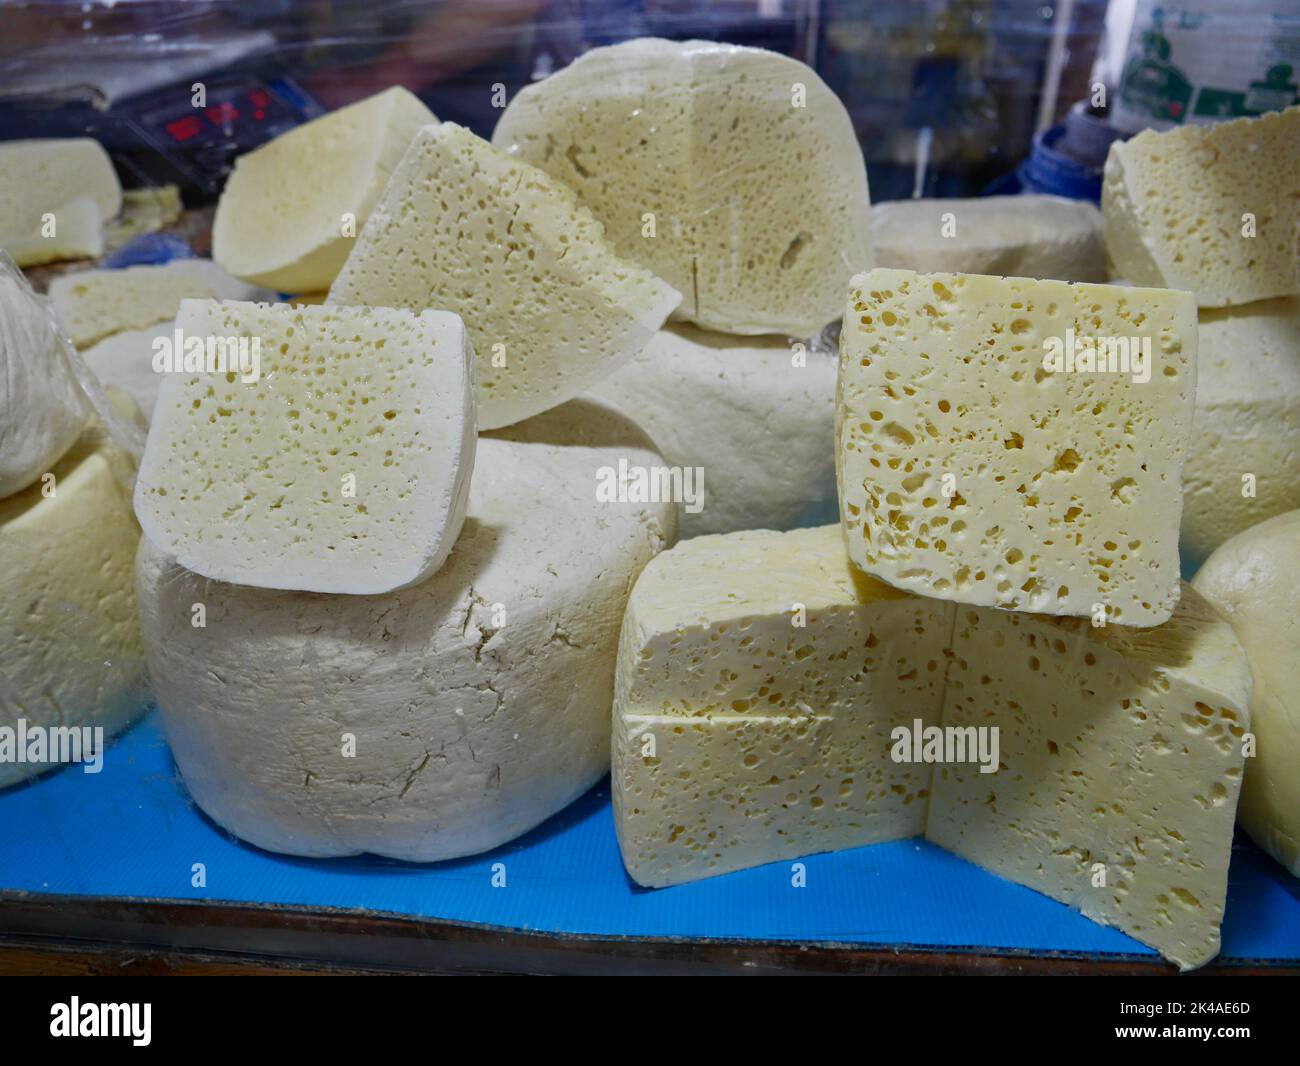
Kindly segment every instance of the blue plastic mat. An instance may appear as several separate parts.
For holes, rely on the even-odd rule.
[[[788,939],[952,948],[1017,949],[1095,954],[1153,954],[1145,947],[1027,889],[1003,881],[918,839],[805,859],[807,887],[792,888],[790,864],[781,863],[669,889],[639,890],[625,876],[614,839],[607,781],[529,835],[490,854],[425,866],[372,859],[302,860],[284,858],[241,844],[214,825],[188,801],[153,715],[110,747],[98,776],[73,766],[0,793],[0,888],[41,893],[250,902],[357,909],[551,932],[635,936]],[[1223,949],[1224,958],[1300,960],[1300,884],[1242,838],[1234,849]],[[207,888],[191,888],[193,864],[206,866]],[[491,886],[496,864],[505,864],[505,888]]]

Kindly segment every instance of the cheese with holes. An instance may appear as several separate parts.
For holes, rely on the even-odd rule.
[[[435,861],[483,852],[525,833],[587,791],[609,770],[610,708],[619,621],[637,573],[673,537],[671,504],[599,503],[593,489],[599,470],[625,460],[642,466],[663,461],[635,425],[604,407],[577,401],[481,441],[466,525],[448,564],[419,586],[374,597],[345,597],[255,589],[205,581],[143,546],[137,567],[144,645],[169,744],[191,796],[218,824],[257,846],[294,855],[331,856],[369,852],[412,861]],[[192,626],[193,604],[205,605],[206,628]]]
[[[138,266],[115,270],[95,270],[63,275],[50,281],[49,296],[72,342],[79,348],[87,348],[111,335],[130,330],[139,330],[174,318],[183,298],[203,298],[250,301],[271,298],[272,294],[233,278],[209,259],[180,259],[161,265]]]
[[[76,380],[42,300],[17,276],[0,271],[0,497],[8,496],[27,487],[52,467],[81,433],[91,409]]]
[[[659,556],[646,568],[631,594],[621,636],[614,703],[613,792],[616,829],[626,868],[636,881],[647,886],[669,885],[797,856],[920,834],[923,830],[930,767],[891,760],[892,729],[938,722],[952,605],[912,596],[851,572],[834,525],[782,533],[758,531],[695,538]]]
[[[1183,554],[1199,562],[1230,537],[1267,518],[1300,507],[1300,342],[1300,296],[1200,312],[1196,403],[1183,476],[1184,493],[1181,542]]]
[[[678,315],[707,328],[741,334],[782,333],[810,337],[838,315],[838,298],[853,274],[870,266],[868,185],[864,163],[852,123],[841,102],[812,69],[793,59],[760,49],[700,41],[639,39],[589,51],[568,67],[519,92],[499,120],[492,142],[569,185],[605,226],[615,251],[660,275],[684,295]]]
[[[706,331],[684,323],[661,330],[636,358],[590,389],[591,394],[622,409],[651,435],[669,463],[691,474],[692,499],[679,501],[678,529],[682,537],[747,529],[783,529],[836,518],[833,442],[836,361],[825,352],[783,337],[746,338]]]
[[[382,308],[354,309],[185,300],[177,319],[177,330],[187,338],[228,338],[226,372],[170,372],[160,391],[135,493],[135,508],[146,536],[186,567],[209,578],[268,588],[359,594],[386,592],[418,583],[438,569],[450,551],[463,522],[475,450],[473,359],[464,324],[453,313]]]
[[[1243,770],[1243,739],[1249,723],[1251,680],[1245,653],[1229,627],[1194,589],[1185,586],[1174,616],[1160,628],[1092,627],[1087,621],[958,607],[943,714],[944,729],[997,729],[1001,767],[993,775],[959,762],[935,766],[926,830],[926,838],[997,874],[1067,903],[1094,921],[1116,927],[1186,969],[1205,964],[1218,953],[1234,819]]]
[[[121,208],[122,190],[109,157],[97,141],[87,138],[19,140],[0,143],[0,245],[22,266],[68,257],[70,252],[81,253],[91,233],[86,221],[93,216],[93,238],[101,242],[101,221],[115,216]],[[45,215],[55,215],[55,233],[45,236]]]
[[[1254,757],[1247,760],[1238,818],[1254,841],[1296,876],[1300,876],[1300,732],[1300,696],[1296,687],[1300,658],[1300,509],[1273,517],[1231,538],[1212,555],[1195,577],[1194,586],[1225,616],[1244,646],[1252,668],[1254,688],[1251,706],[1251,728],[1257,742]]]
[[[107,739],[145,710],[145,677],[132,575],[139,534],[127,495],[119,483],[118,469],[131,463],[99,433],[90,429],[50,469],[51,478],[0,500],[0,568],[6,576],[6,594],[0,598],[0,727],[26,731],[101,727]],[[47,769],[55,736],[46,733],[47,746],[36,760],[0,761],[0,788]]]
[[[464,317],[479,356],[479,425],[493,429],[522,420],[569,400],[642,349],[681,297],[649,272],[617,258],[605,242],[602,227],[570,192],[537,169],[507,157],[462,127],[449,123],[421,129],[329,294],[330,304],[449,309]]]
[[[875,265],[926,272],[941,271],[1086,282],[1106,282],[1107,274],[1102,215],[1094,204],[1048,195],[1020,195],[955,199],[915,199],[874,204],[871,211],[871,238]]]
[[[842,330],[837,429],[841,509],[848,552],[856,566],[903,589],[960,602],[1060,615],[1105,615],[1121,625],[1152,626],[1167,620],[1178,598],[1178,546],[1182,461],[1192,416],[1196,362],[1196,308],[1188,293],[1062,282],[879,269],[853,279]]]
[[[81,353],[87,365],[105,384],[115,386],[131,396],[140,409],[147,422],[152,419],[159,391],[166,375],[155,371],[153,363],[158,344],[173,344],[175,335],[175,320],[170,320],[145,329],[119,332],[105,338]]]
[[[1102,200],[1108,250],[1118,273],[1136,285],[1162,286],[1193,291],[1201,307],[1222,307],[1300,292],[1300,106],[1279,112],[1207,125],[1194,125],[1163,132],[1147,130],[1129,140],[1112,143],[1105,167]]]
[[[213,258],[233,276],[283,291],[304,292],[326,289],[337,274],[417,129],[438,120],[417,98],[403,88],[394,87],[298,127],[238,158],[219,201],[213,225]]]

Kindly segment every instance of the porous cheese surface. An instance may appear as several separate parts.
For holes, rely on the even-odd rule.
[[[602,227],[568,190],[536,168],[507,157],[464,128],[446,123],[421,129],[329,294],[330,304],[446,309],[460,313],[469,328],[479,360],[479,425],[499,429],[549,409],[573,397],[642,349],[679,301],[679,294],[643,269],[616,257],[605,242]]]
[[[1300,292],[1300,106],[1283,111],[1208,125],[1189,126],[1163,132],[1147,130],[1129,140],[1112,143],[1105,167],[1102,200],[1108,250],[1117,271],[1135,285],[1161,286],[1192,291],[1201,307],[1222,307]]]
[[[998,727],[1001,768],[992,775],[967,762],[936,765],[926,829],[926,838],[997,874],[1067,903],[1094,921],[1116,927],[1185,968],[1200,966],[1218,954],[1234,819],[1243,770],[1243,738],[1249,726],[1250,673],[1244,652],[1230,628],[1194,589],[1185,587],[1173,618],[1160,628],[1092,627],[1088,622],[958,607],[943,714],[944,727]]]
[[[21,491],[49,471],[81,433],[91,409],[72,372],[41,299],[16,277],[0,273],[0,498]]]
[[[781,859],[919,834],[923,829],[930,767],[892,762],[890,732],[894,726],[937,722],[952,606],[899,592],[850,571],[836,525],[788,532],[754,531],[692,539],[661,555],[647,567],[633,590],[622,629],[614,703],[613,792],[616,830],[627,870],[637,882],[650,886],[670,885]]]
[[[0,598],[0,726],[17,729],[20,718],[30,727],[102,727],[108,738],[145,710],[145,677],[132,575],[139,530],[114,470],[131,462],[100,434],[88,431],[50,469],[53,479],[0,500],[0,568],[6,576],[6,594]],[[0,788],[49,768],[36,762],[0,762]]]
[[[1020,195],[953,199],[914,199],[876,203],[871,210],[871,241],[875,266],[930,272],[939,271],[1100,283],[1107,280],[1106,255],[1101,212],[1090,203],[1047,195]]]
[[[438,119],[408,90],[394,87],[297,127],[251,152],[239,156],[219,201],[213,227],[213,258],[233,276],[286,292],[310,292],[329,288],[417,129]]]
[[[1153,626],[1167,620],[1177,600],[1182,458],[1191,422],[1196,372],[1196,309],[1188,293],[1035,280],[878,269],[853,279],[842,330],[837,430],[841,512],[848,552],[856,566],[903,589],[960,602],[1050,614],[1106,617],[1124,625]],[[1045,368],[1044,357],[1081,340],[1122,338],[1150,348],[1149,381],[1127,373]]]
[[[1183,513],[1180,539],[1183,554],[1198,562],[1231,537],[1272,516],[1300,507],[1300,374],[1300,297],[1287,297],[1230,308],[1200,311],[1196,403],[1183,474]]]
[[[173,343],[175,335],[175,319],[144,329],[123,331],[107,337],[81,352],[84,361],[105,385],[115,386],[130,395],[142,412],[147,424],[152,419],[160,388],[167,375],[154,371],[153,361],[156,351],[156,342]]]
[[[136,512],[147,537],[189,569],[210,578],[269,588],[360,594],[384,592],[421,582],[443,563],[462,525],[474,455],[473,356],[463,324],[455,314],[377,308],[357,309],[185,300],[176,323],[185,338],[236,338],[260,346],[260,373],[251,382],[238,370],[169,373],[160,391],[135,493]]]
[[[1296,876],[1300,876],[1300,703],[1297,691],[1297,670],[1300,665],[1300,590],[1296,584],[1300,568],[1300,509],[1272,517],[1232,537],[1211,556],[1195,576],[1194,587],[1224,615],[1244,646],[1252,668],[1254,687],[1251,708],[1251,727],[1256,739],[1255,756],[1247,760],[1238,818],[1254,841]]]
[[[659,331],[638,356],[592,387],[590,394],[623,410],[651,435],[668,462],[702,478],[702,502],[679,507],[678,527],[681,538],[746,529],[789,529],[821,513],[832,519],[836,515],[833,434],[836,361],[823,351],[785,337],[750,338],[721,334],[679,322]]]
[[[161,265],[145,265],[116,270],[94,270],[62,275],[49,283],[49,296],[74,345],[85,349],[111,335],[130,330],[139,330],[174,318],[183,298],[202,298],[252,301],[271,298],[271,294],[233,278],[212,261],[199,259],[180,259]]]
[[[19,140],[0,143],[0,245],[22,266],[51,260],[37,255],[43,243],[71,243],[72,233],[57,233],[64,228],[77,229],[76,221],[91,212],[81,207],[71,209],[76,218],[61,217],[73,201],[84,201],[93,206],[95,239],[99,238],[100,220],[112,218],[121,208],[122,190],[110,159],[98,142],[89,138]],[[56,235],[44,241],[41,236],[44,214],[55,213],[57,225]]]
[[[144,546],[138,564],[142,624],[149,665],[170,747],[192,797],[220,825],[257,846],[293,855],[330,856],[369,852],[412,861],[438,861],[486,851],[528,831],[584,793],[609,771],[610,708],[619,621],[636,574],[672,537],[672,504],[600,504],[592,490],[599,469],[624,459],[641,465],[662,462],[643,433],[619,414],[577,400],[518,427],[481,439],[466,526],[446,566],[418,586],[377,597],[346,597],[254,589],[205,581]],[[206,605],[206,629],[192,626],[194,603]],[[344,757],[345,733],[355,737],[355,757]]]
[[[519,92],[499,120],[492,141],[572,187],[605,227],[616,251],[664,278],[684,295],[679,315],[709,329],[742,334],[787,333],[807,338],[836,317],[838,298],[852,274],[870,265],[868,188],[864,162],[850,118],[837,97],[811,69],[796,60],[760,49],[700,41],[677,42],[648,38],[590,50],[565,69]]]

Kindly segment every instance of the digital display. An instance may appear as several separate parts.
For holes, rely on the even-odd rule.
[[[196,112],[191,112],[164,122],[161,126],[175,143],[190,142],[213,127],[228,132],[241,118],[256,123],[265,123],[274,105],[271,95],[264,89],[258,88],[239,94]]]

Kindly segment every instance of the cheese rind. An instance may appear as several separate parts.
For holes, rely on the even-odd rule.
[[[1177,530],[1181,511],[1180,469],[1192,416],[1196,369],[1196,309],[1188,293],[1035,280],[878,269],[854,279],[842,327],[837,429],[841,514],[849,555],[858,567],[903,589],[960,602],[1050,614],[1093,616],[1102,605],[1111,621],[1138,626],[1158,625],[1169,617],[1178,596]],[[1130,373],[1045,368],[1045,358],[1098,338],[1150,346],[1149,381],[1130,363]]]
[[[868,186],[864,162],[851,121],[841,102],[813,70],[796,60],[760,49],[700,41],[677,42],[648,38],[592,49],[564,69],[516,94],[497,125],[492,142],[570,186],[605,226],[616,252],[652,270],[684,294],[678,315],[707,328],[741,334],[785,333],[808,338],[838,313],[837,297],[853,273],[870,265]]]
[[[51,467],[52,480],[0,500],[0,568],[6,575],[6,595],[0,599],[0,726],[16,728],[20,718],[30,727],[102,727],[107,738],[123,728],[145,710],[145,677],[132,575],[139,530],[131,514],[129,498],[118,483],[117,469],[131,462],[100,434],[89,430]],[[0,762],[0,788],[40,772],[48,766],[27,762]]]
[[[1192,125],[1164,132],[1146,130],[1129,140],[1113,142],[1105,165],[1102,200],[1108,250],[1118,273],[1134,284],[1191,290],[1201,307],[1223,307],[1300,292],[1300,106],[1283,111],[1208,125]]]
[[[100,222],[116,215],[122,206],[122,189],[108,155],[96,140],[87,138],[22,140],[0,143],[0,244],[22,266],[64,257],[63,246],[83,245],[90,232],[81,233],[79,222],[94,214],[94,238],[101,241]],[[60,233],[46,240],[41,237],[43,215],[54,212]],[[59,252],[50,251],[57,243]]]
[[[1003,877],[1033,888],[1153,947],[1184,969],[1202,966],[1218,953],[1234,819],[1243,768],[1242,738],[1249,727],[1250,675],[1245,653],[1230,628],[1196,590],[1185,586],[1174,616],[1160,628],[1142,630],[1015,613],[958,608],[943,713],[944,727],[998,728],[1001,768],[993,775],[965,762],[936,766],[926,828],[926,838]]]
[[[295,855],[326,856],[369,852],[412,861],[444,860],[485,851],[528,831],[586,791],[609,771],[611,693],[619,622],[637,572],[673,536],[671,504],[602,504],[592,491],[600,467],[626,460],[646,465],[662,461],[643,434],[622,416],[591,403],[576,402],[481,441],[465,528],[447,564],[421,585],[376,597],[346,597],[264,590],[204,581],[142,546],[138,568],[142,624],[151,674],[169,743],[191,796],[221,826],[259,847]],[[191,625],[195,602],[206,607],[206,629]],[[343,756],[347,733],[355,737],[355,757]]]
[[[419,128],[438,119],[409,91],[395,86],[298,127],[238,158],[219,201],[213,225],[213,259],[231,274],[249,282],[289,292],[309,292],[328,288],[348,255],[395,168]]]
[[[937,722],[952,606],[908,595],[852,573],[845,558],[837,525],[780,533],[757,531],[694,538],[661,555],[648,566],[632,591],[623,625],[614,698],[613,793],[616,829],[626,868],[635,880],[650,887],[674,884],[786,858],[919,834],[923,828],[930,767],[891,761],[892,728]]]
[[[1254,687],[1251,705],[1251,728],[1256,738],[1255,756],[1247,760],[1238,816],[1241,825],[1256,843],[1296,876],[1300,876],[1300,704],[1296,684],[1297,667],[1300,663],[1300,588],[1296,585],[1300,567],[1300,509],[1273,517],[1232,537],[1215,551],[1196,575],[1193,586],[1223,614],[1244,646],[1252,668]]]
[[[243,344],[255,373],[245,377],[230,354],[227,370],[169,373],[160,391],[135,493],[136,512],[147,537],[189,569],[211,578],[268,588],[361,594],[389,591],[423,581],[446,560],[464,519],[475,450],[473,353],[462,321],[451,313],[427,311],[420,315],[388,308],[357,309],[185,300],[176,327],[187,338],[231,338]]]
[[[1183,475],[1183,513],[1180,537],[1183,554],[1198,562],[1231,537],[1257,523],[1300,506],[1300,481],[1295,474],[1300,465],[1300,296],[1200,312],[1196,402]]]
[[[1047,195],[1018,195],[953,199],[921,199],[890,201],[873,205],[871,212],[871,239],[875,266],[927,272],[939,271],[1100,283],[1107,280],[1102,213],[1090,203]]]
[[[454,311],[464,317],[479,356],[479,425],[490,429],[512,424],[569,400],[642,349],[679,301],[680,295],[647,271],[617,258],[606,244],[601,226],[567,189],[537,169],[509,158],[458,125],[447,123],[420,130],[330,292],[329,304],[401,307],[416,311],[431,307]]]
[[[639,355],[591,388],[590,394],[621,409],[649,433],[669,462],[702,475],[702,505],[679,506],[678,527],[681,538],[746,529],[789,529],[820,513],[835,516],[833,437],[836,361],[821,351],[783,337],[741,338],[677,323],[658,332]]]

